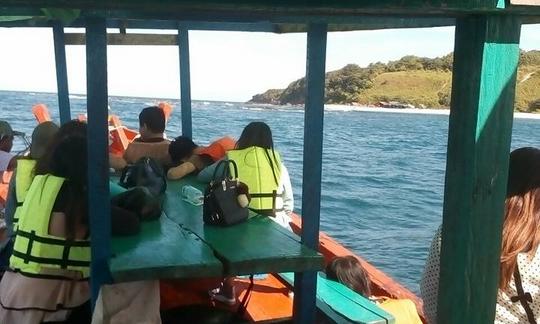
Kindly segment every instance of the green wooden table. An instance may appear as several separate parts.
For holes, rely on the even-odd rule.
[[[113,255],[109,263],[112,276],[116,282],[131,281],[150,279],[199,277],[216,277],[221,276],[223,267],[221,261],[216,258],[211,248],[190,232],[183,230],[163,214],[159,220],[143,223],[141,233],[135,236],[123,237],[112,237],[112,249]]]
[[[264,216],[256,216],[243,223],[228,227],[220,227],[204,225],[202,219],[202,207],[191,205],[181,199],[181,188],[185,185],[191,185],[204,191],[205,184],[199,183],[192,178],[169,182],[165,204],[166,214],[183,228],[194,233],[207,243],[215,252],[217,257],[223,262],[225,275],[238,275],[288,271],[293,272],[299,272],[309,270],[320,270],[323,266],[323,257],[318,253],[302,245],[298,236]]]
[[[255,216],[244,223],[229,227],[204,226],[202,219],[202,206],[194,206],[182,200],[181,189],[184,185],[192,185],[203,190],[205,184],[197,183],[192,177],[185,180],[169,182],[164,203],[164,212],[158,221],[143,223],[141,234],[129,237],[112,237],[112,250],[114,254],[110,261],[110,270],[116,282],[163,278],[213,277],[276,272],[299,272],[309,270],[320,270],[323,266],[323,259],[320,254],[302,245],[298,236],[276,224],[267,217]]]

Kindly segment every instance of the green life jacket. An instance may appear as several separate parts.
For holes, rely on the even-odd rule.
[[[228,151],[227,156],[229,160],[234,160],[238,168],[238,176],[239,180],[248,186],[251,199],[249,206],[250,209],[260,214],[274,216],[276,212],[283,210],[283,203],[282,194],[277,194],[281,173],[281,159],[279,153],[272,150],[259,147],[250,147],[245,149]],[[231,169],[231,175],[235,171]]]
[[[13,225],[14,229],[16,229],[22,207],[28,191],[33,180],[34,176],[34,169],[36,164],[36,160],[28,159],[22,159],[17,161],[17,165],[15,177],[15,191],[16,201],[17,205],[13,220]]]
[[[59,273],[60,269],[76,271],[80,272],[83,278],[88,278],[90,271],[90,240],[67,240],[62,237],[54,236],[49,234],[49,226],[52,210],[59,192],[65,179],[50,175],[38,175],[34,179],[27,194],[24,205],[22,207],[14,247],[13,253],[10,259],[10,268],[25,275],[36,277],[52,277],[51,273]]]

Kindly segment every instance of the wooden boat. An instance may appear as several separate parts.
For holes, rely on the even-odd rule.
[[[367,1],[243,1],[239,0],[215,1],[86,1],[33,0],[29,1],[4,1],[5,7],[1,14],[0,27],[39,27],[53,29],[60,114],[65,121],[70,115],[65,44],[86,45],[87,53],[86,66],[89,124],[89,139],[95,145],[89,146],[89,214],[92,236],[100,238],[92,241],[92,299],[96,302],[101,286],[112,281],[107,261],[111,251],[109,220],[105,217],[110,211],[107,193],[100,189],[108,183],[109,175],[100,167],[107,164],[107,45],[178,45],[180,66],[180,92],[182,111],[182,134],[192,136],[189,42],[189,30],[253,31],[278,33],[307,32],[304,127],[303,192],[311,199],[303,201],[302,211],[306,216],[302,225],[302,246],[309,250],[318,248],[321,188],[327,36],[329,31],[370,30],[374,29],[455,26],[454,58],[444,200],[439,288],[438,315],[446,323],[485,323],[494,321],[499,266],[500,226],[503,218],[507,171],[512,129],[512,111],[514,105],[521,25],[540,22],[540,0],[487,0],[403,1],[389,0]],[[294,291],[302,296],[295,305],[295,323],[314,323],[316,314],[315,298],[318,279],[311,275],[316,269],[304,262],[304,275]],[[178,33],[169,35],[127,34],[126,29],[178,29]],[[87,35],[73,34],[64,34],[64,27],[85,27]],[[119,28],[121,33],[107,35],[107,28]],[[154,279],[151,273],[146,279]]]
[[[252,291],[250,301],[247,308],[247,316],[253,321],[258,322],[292,318],[293,303],[291,287],[277,274],[270,274],[267,278],[256,281],[256,288]],[[416,304],[418,312],[422,313],[422,301],[409,290],[361,257],[339,243],[322,231],[319,238],[319,252],[323,255],[326,262],[337,256],[352,255],[359,260],[368,273],[372,284],[373,295],[393,298],[406,298],[411,300]],[[188,281],[162,281],[161,286],[162,309],[169,309],[181,306],[197,304],[207,304],[211,303],[206,292],[220,283],[218,277],[204,280]],[[123,126],[118,116],[112,114],[109,118],[109,131],[113,141],[109,148],[110,153],[121,156],[129,143],[138,136],[138,132]],[[42,104],[37,104],[31,109],[38,123],[51,120],[47,107]],[[12,172],[4,174],[3,180],[0,184],[0,204],[4,203],[7,197],[7,189]],[[236,283],[238,298],[241,299],[249,286],[249,281],[245,279],[238,279]],[[294,232],[300,236],[302,223],[300,216],[294,214],[291,226]],[[160,107],[165,107],[169,110],[168,118],[173,107],[165,103],[160,103]],[[86,119],[79,116],[80,121]]]

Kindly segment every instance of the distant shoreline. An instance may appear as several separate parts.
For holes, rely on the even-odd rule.
[[[450,115],[450,109],[439,108],[435,109],[431,108],[387,108],[367,106],[363,106],[340,104],[325,104],[325,111],[328,112],[374,112],[393,113],[416,114],[441,115]],[[282,109],[301,110],[305,109],[303,105],[283,105],[261,104],[247,103],[246,105],[250,107],[256,107],[262,109],[269,109],[269,110],[278,108]],[[527,113],[514,111],[514,118],[527,119],[540,119],[540,113]]]
[[[325,104],[325,111],[349,111],[372,112],[383,112],[396,113],[419,114],[444,115],[449,115],[451,109],[431,109],[427,108],[423,109],[419,108],[382,108],[378,107],[358,106],[347,105]],[[514,112],[514,118],[533,119],[540,119],[540,114],[534,113]]]

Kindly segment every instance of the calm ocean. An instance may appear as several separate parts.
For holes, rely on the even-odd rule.
[[[448,116],[376,112],[340,111],[333,110],[325,112],[324,152],[321,225],[321,229],[415,292],[419,291],[418,284],[433,233],[441,222],[448,122]],[[271,126],[276,144],[290,172],[294,190],[296,211],[301,212],[303,112],[300,108],[275,107],[271,109],[252,107],[240,103],[208,102],[197,101],[193,103],[194,141],[204,144],[217,137],[227,134],[238,137],[246,123],[255,120],[263,120]],[[53,119],[58,120],[56,95],[52,94],[13,92],[0,92],[0,119],[8,120],[16,130],[22,131],[29,135],[36,123],[31,112],[32,104],[45,103],[50,109]],[[145,106],[155,104],[158,100],[140,98],[110,97],[110,105],[113,112],[119,116],[126,126],[136,129],[139,110]],[[514,125],[512,148],[524,146],[540,146],[540,120],[516,119]],[[167,128],[167,135],[171,138],[181,133],[180,112],[176,111],[172,116]],[[71,96],[73,118],[85,112],[86,96]],[[179,102],[172,100],[173,105],[178,108]]]

